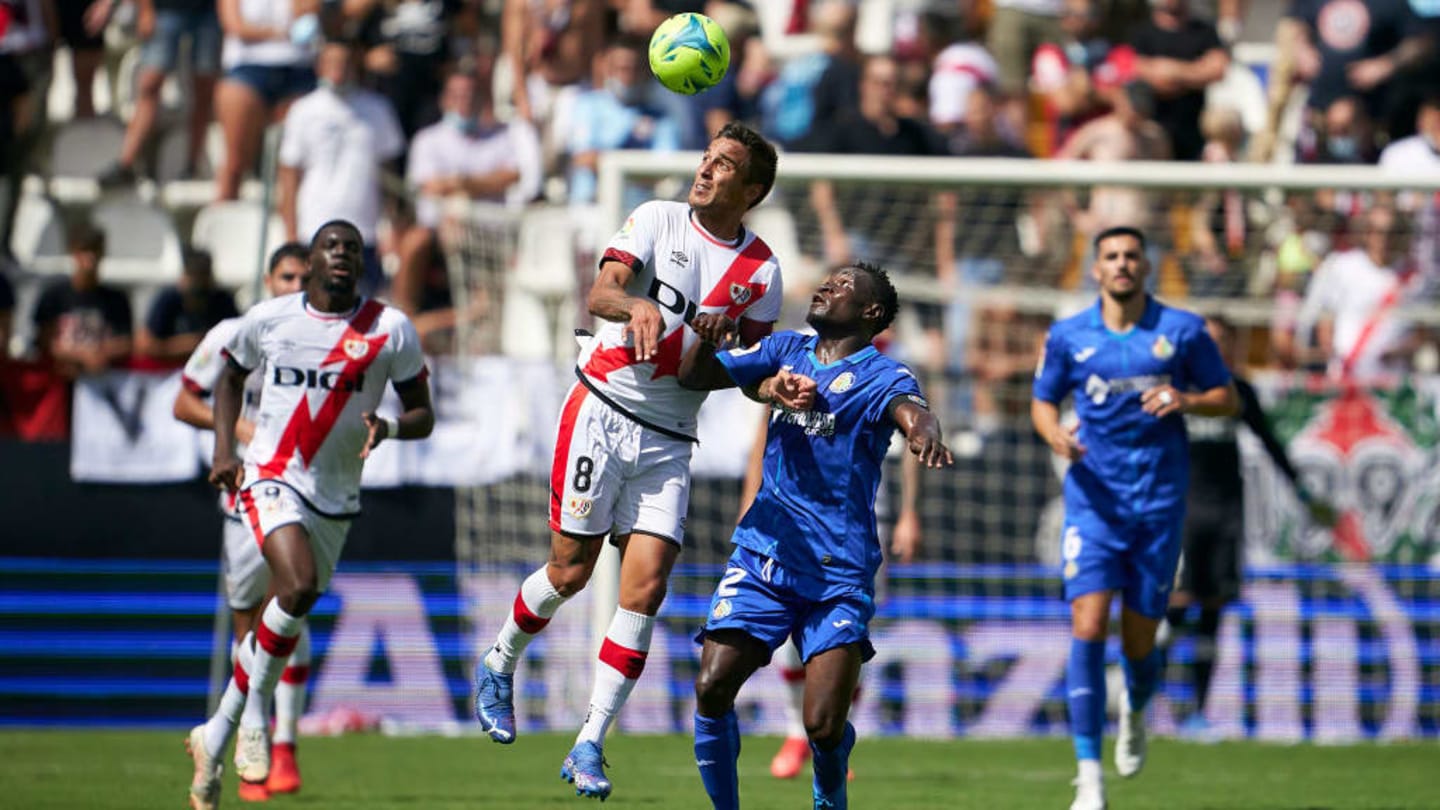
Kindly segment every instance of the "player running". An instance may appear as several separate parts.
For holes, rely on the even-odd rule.
[[[1148,267],[1143,233],[1123,225],[1097,234],[1092,275],[1101,288],[1096,305],[1051,327],[1033,384],[1032,419],[1035,429],[1056,454],[1071,461],[1064,483],[1065,523],[1062,539],[1064,591],[1072,611],[1072,644],[1066,686],[1078,773],[1073,810],[1101,810],[1106,804],[1100,758],[1105,706],[1104,656],[1112,593],[1122,593],[1121,633],[1126,690],[1123,694],[1114,763],[1121,776],[1134,776],[1144,764],[1146,743],[1143,714],[1160,676],[1161,656],[1155,646],[1156,628],[1165,613],[1179,555],[1189,472],[1189,448],[1182,414],[1224,417],[1238,412],[1238,398],[1229,374],[1199,315],[1167,307],[1143,292]],[[1059,406],[1072,392],[1079,424],[1061,425]]]
[[[275,698],[276,725],[271,748],[272,767],[265,783],[240,782],[240,799],[261,802],[274,793],[297,793],[301,784],[295,748],[297,723],[304,706],[310,659],[309,624],[303,625],[295,648],[282,671]],[[253,628],[262,601],[270,585],[269,571],[254,536],[235,510],[235,494],[222,493],[220,501],[224,519],[221,559],[234,635],[231,653],[233,663],[238,645]],[[238,317],[219,322],[206,334],[187,361],[173,409],[177,419],[203,430],[214,430],[214,413],[208,401],[225,366],[223,349],[244,322]],[[265,290],[271,298],[299,292],[306,274],[309,252],[302,244],[289,242],[276,250],[270,258],[264,280]],[[247,377],[244,388],[244,403],[236,428],[237,441],[244,446],[253,436],[261,389],[265,375],[263,366]],[[247,717],[239,732],[242,738],[263,735],[268,718],[258,714],[264,705],[259,699],[246,700]],[[261,742],[245,741],[241,746],[254,746]]]
[[[322,225],[310,244],[310,271],[303,293],[260,303],[250,310],[225,348],[226,366],[216,383],[214,397],[215,450],[210,482],[237,495],[238,507],[270,569],[272,593],[253,632],[238,647],[234,673],[215,715],[192,730],[186,744],[196,766],[189,797],[194,809],[218,806],[221,770],[220,758],[252,688],[263,702],[257,716],[265,717],[284,662],[296,647],[303,619],[327,587],[341,553],[350,522],[359,512],[359,484],[364,459],[384,438],[417,439],[429,435],[435,422],[418,334],[403,313],[355,292],[362,270],[362,238],[354,224],[337,219]],[[263,364],[266,368],[258,419],[243,464],[234,451],[245,377]],[[270,748],[264,734],[241,737],[234,760],[241,780],[264,784],[270,772]],[[404,412],[398,417],[379,417],[373,412],[388,381],[394,385]]]
[[[768,245],[741,224],[744,214],[765,198],[774,182],[777,158],[773,146],[748,127],[733,122],[723,128],[705,150],[686,203],[653,201],[636,208],[606,249],[588,303],[590,312],[605,321],[578,359],[576,382],[562,406],[552,468],[549,514],[550,560],[523,582],[496,641],[476,665],[476,717],[497,743],[514,742],[513,673],[525,648],[564,602],[586,587],[607,533],[621,552],[619,603],[599,653],[594,686],[585,721],[560,773],[582,795],[604,799],[613,789],[603,770],[602,746],[608,728],[644,670],[656,615],[665,596],[668,577],[682,545],[697,413],[706,393],[681,389],[677,380],[682,353],[697,337],[686,324],[713,312],[735,323],[744,346],[770,333],[781,306],[782,290],[779,266]]]
[[[706,390],[741,385],[786,386],[798,375],[814,382],[812,410],[774,410],[768,434],[762,487],[734,534],[735,551],[711,601],[696,684],[695,753],[704,786],[715,808],[737,808],[740,739],[734,700],[743,683],[792,636],[805,664],[804,721],[814,762],[813,796],[815,808],[846,808],[846,774],[856,732],[847,720],[862,662],[874,655],[867,628],[874,613],[875,574],[883,558],[876,527],[875,502],[883,461],[893,430],[899,427],[920,464],[933,468],[951,465],[952,458],[911,370],[879,353],[870,341],[893,320],[899,301],[886,273],[873,265],[858,263],[831,274],[815,293],[807,318],[817,335],[788,332],[761,339],[758,345],[716,353],[716,342],[704,340],[688,352],[681,370],[682,385]]]

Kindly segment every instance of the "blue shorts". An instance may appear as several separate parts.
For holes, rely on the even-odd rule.
[[[702,642],[706,634],[722,630],[739,630],[765,644],[772,652],[792,636],[803,662],[822,652],[850,644],[860,644],[862,660],[867,661],[876,654],[868,633],[868,626],[875,613],[874,596],[859,586],[832,584],[786,571],[773,559],[741,547],[737,547],[712,598],[705,627],[696,636],[697,643]]]
[[[176,69],[181,39],[188,35],[190,43],[189,57],[194,74],[201,76],[215,76],[219,73],[222,34],[215,8],[200,10],[161,9],[155,9],[155,27],[150,37],[142,45],[139,58],[140,67],[158,70],[168,74]]]
[[[306,94],[316,88],[316,77],[312,67],[301,65],[274,65],[240,64],[229,69],[225,75],[227,80],[243,83],[261,96],[267,106],[274,107],[284,100]]]
[[[1120,522],[1102,517],[1091,511],[1068,510],[1061,538],[1062,573],[1066,601],[1085,594],[1105,590],[1120,591],[1125,606],[1145,616],[1157,619],[1164,616],[1173,586],[1182,543],[1183,509],[1146,519]]]

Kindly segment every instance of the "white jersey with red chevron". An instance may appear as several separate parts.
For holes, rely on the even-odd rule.
[[[369,433],[361,413],[375,410],[388,382],[408,382],[426,373],[418,335],[408,318],[399,310],[365,298],[350,313],[330,314],[310,308],[303,293],[256,304],[247,314],[224,350],[236,363],[247,369],[266,367],[254,436],[245,453],[245,486],[277,478],[297,492],[315,511],[333,518],[358,514],[362,460],[358,457]]]
[[[182,372],[181,381],[183,386],[202,399],[210,399],[226,363],[224,350],[243,322],[243,316],[222,320],[209,330],[187,360]],[[240,418],[252,422],[256,420],[264,376],[263,364],[246,377]],[[235,493],[221,491],[220,500],[222,513],[236,517],[234,510],[236,500]],[[237,448],[243,459],[244,445]]]
[[[578,358],[579,369],[592,387],[639,420],[693,438],[704,393],[680,388],[677,375],[682,354],[699,338],[685,324],[698,313],[721,313],[738,322],[742,319],[773,323],[779,315],[783,291],[778,263],[768,245],[746,228],[737,240],[723,241],[704,230],[684,202],[652,201],[637,207],[608,245],[602,261],[615,260],[629,265],[635,273],[626,293],[655,301],[665,323],[654,361],[638,361],[624,323],[605,321]]]

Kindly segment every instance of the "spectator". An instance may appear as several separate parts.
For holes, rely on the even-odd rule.
[[[390,100],[407,140],[423,128],[438,121],[442,113],[438,105],[446,72],[460,58],[470,56],[468,45],[478,33],[478,4],[443,0],[363,0],[354,4],[363,10],[347,10],[348,15],[358,18],[356,38],[365,48],[364,64],[367,75],[374,79],[376,89]]]
[[[314,69],[321,86],[296,102],[287,115],[279,152],[279,167],[277,172],[278,208],[286,229],[286,241],[308,242],[324,222],[341,218],[356,224],[364,241],[364,274],[360,287],[362,295],[375,295],[382,287],[384,278],[376,246],[378,225],[382,214],[381,165],[398,157],[405,148],[404,137],[391,105],[382,95],[356,87],[356,50],[345,42],[327,42],[322,48]]]
[[[674,120],[652,105],[648,94],[656,84],[649,74],[644,55],[643,42],[628,36],[610,42],[600,59],[599,86],[582,94],[576,102],[568,146],[570,157],[570,202],[576,204],[589,204],[595,201],[598,158],[600,152],[613,149],[647,149],[657,151],[670,151],[679,148],[679,130]],[[644,201],[638,197],[626,200],[625,207]]]
[[[1325,363],[1333,377],[1366,379],[1382,373],[1405,373],[1421,338],[1411,323],[1393,311],[1416,292],[1415,276],[1405,268],[1404,244],[1407,234],[1392,205],[1376,203],[1363,214],[1357,247],[1331,254],[1323,262],[1311,280],[1298,316],[1296,346],[1310,346],[1308,339],[1313,331],[1316,359]]]
[[[502,19],[502,49],[511,82],[509,99],[517,115],[541,127],[551,119],[564,88],[575,87],[590,75],[593,61],[602,50],[605,33],[605,4],[600,0],[505,0]]]
[[[1325,109],[1318,125],[1301,133],[1297,142],[1297,156],[1300,163],[1368,165],[1377,161],[1373,125],[1362,100],[1355,96],[1345,96],[1334,101]]]
[[[131,309],[128,297],[123,291],[101,283],[99,271],[105,247],[105,235],[87,223],[71,228],[68,244],[74,267],[69,278],[57,280],[41,292],[33,311],[35,342],[40,359],[52,362],[59,373],[70,377],[100,373],[129,359],[132,347]]]
[[[137,354],[165,365],[181,365],[195,349],[206,333],[220,321],[240,315],[232,295],[215,284],[211,258],[208,253],[196,250],[186,250],[182,274],[176,285],[163,289],[154,300],[136,339]]]
[[[1440,93],[1433,92],[1419,104],[1415,122],[1416,134],[1391,143],[1380,155],[1379,164],[1386,172],[1414,177],[1440,175]],[[1429,294],[1433,295],[1440,286],[1440,195],[1407,193],[1400,196],[1399,203],[1403,211],[1416,219],[1415,237],[1412,242],[1412,255]]]
[[[311,64],[314,14],[319,4],[316,0],[218,0],[218,16],[225,35],[221,61],[226,73],[218,84],[215,97],[216,117],[224,136],[225,158],[216,175],[217,199],[236,199],[243,176],[252,169],[260,150],[263,133],[269,123],[285,120],[291,102],[315,88],[315,74]]]
[[[787,147],[806,148],[805,139],[813,133],[825,132],[841,111],[852,110],[857,106],[860,78],[860,55],[855,43],[856,8],[843,0],[826,0],[810,14],[814,34],[820,41],[819,51],[790,59],[784,64],[775,80],[763,90],[760,98],[763,133]]]
[[[134,108],[119,159],[99,177],[102,187],[131,184],[136,180],[135,164],[155,128],[160,109],[161,93],[166,76],[176,71],[182,38],[188,41],[189,76],[190,82],[187,151],[183,177],[196,176],[209,125],[213,118],[213,106],[221,45],[220,23],[213,0],[137,0],[136,35],[142,42]]]
[[[1156,95],[1155,119],[1170,137],[1172,155],[1177,160],[1194,161],[1200,158],[1204,143],[1200,128],[1200,116],[1204,107],[1206,87],[1222,79],[1229,67],[1230,59],[1213,24],[1189,16],[1189,0],[1152,0],[1150,20],[1138,27],[1131,40],[1137,56],[1136,73],[1139,79],[1149,85]]]
[[[987,35],[987,49],[998,65],[1000,89],[1006,101],[1006,117],[1020,130],[1026,123],[1027,80],[1028,71],[1036,52],[1043,44],[1064,41],[1064,32],[1059,23],[1064,0],[993,0],[994,8]]]
[[[93,90],[96,75],[104,55],[103,30],[110,16],[111,0],[52,0],[56,21],[58,42],[69,46],[74,90],[74,117],[80,119],[95,117]]]
[[[1043,44],[1034,55],[1031,77],[1031,88],[1044,98],[1052,144],[1058,147],[1081,125],[1109,111],[1112,105],[1111,96],[1134,77],[1134,50],[1128,46],[1113,47],[1111,41],[1101,33],[1101,16],[1094,0],[1065,0],[1060,22],[1066,37],[1059,42]]]
[[[540,158],[538,140],[529,124],[520,119],[503,125],[495,119],[489,84],[467,73],[456,73],[447,80],[441,103],[445,113],[443,121],[419,131],[410,148],[407,181],[416,194],[416,223],[405,232],[400,245],[400,270],[392,282],[391,302],[412,316],[418,312],[427,271],[437,260],[435,248],[443,198],[459,193],[471,199],[500,203],[508,201],[522,203],[539,192]]]
[[[1190,224],[1191,250],[1183,262],[1190,296],[1239,296],[1245,293],[1248,281],[1247,266],[1258,246],[1259,229],[1250,227],[1247,219],[1245,197],[1234,189],[1205,191],[1191,210]],[[1206,141],[1202,154],[1202,161],[1221,164],[1238,162],[1245,133],[1239,112],[1226,106],[1206,109],[1201,121],[1201,128]]]
[[[966,117],[969,96],[980,84],[994,84],[998,77],[998,68],[995,60],[982,44],[974,40],[968,26],[969,20],[956,13],[929,11],[920,16],[920,40],[923,53],[930,62],[931,74],[928,87],[930,124],[940,132],[947,134],[958,129]]]
[[[45,111],[53,59],[49,13],[53,10],[46,0],[7,0],[0,7],[9,13],[9,22],[0,32],[0,102],[5,105],[0,114],[0,124],[9,124],[0,130],[0,168],[4,171],[3,186],[0,190],[0,253],[7,253],[16,205],[20,195],[22,181],[31,163],[31,154],[44,132],[46,123]]]

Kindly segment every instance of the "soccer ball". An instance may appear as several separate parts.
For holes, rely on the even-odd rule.
[[[682,13],[671,17],[656,28],[649,43],[649,61],[652,72],[665,87],[677,93],[692,95],[706,90],[720,82],[728,69],[730,58],[730,46],[723,29],[709,17],[696,13]]]

